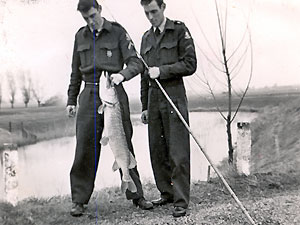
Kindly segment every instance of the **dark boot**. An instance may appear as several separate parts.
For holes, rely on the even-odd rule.
[[[72,203],[72,207],[70,213],[72,216],[77,217],[82,216],[84,212],[84,207],[82,203]]]
[[[186,209],[182,207],[176,206],[175,205],[173,212],[173,217],[181,217],[186,215]]]
[[[137,199],[133,199],[133,204],[137,207],[142,208],[140,209],[146,210],[153,209],[153,204],[149,201],[142,197],[142,198]]]

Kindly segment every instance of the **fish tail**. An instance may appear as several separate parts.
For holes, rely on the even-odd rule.
[[[121,191],[124,193],[127,189],[131,192],[133,193],[137,192],[137,188],[135,184],[131,178],[130,179],[129,181],[123,181],[122,179],[121,187]]]
[[[135,168],[137,166],[137,162],[135,158],[130,151],[130,163],[128,167],[130,169]]]

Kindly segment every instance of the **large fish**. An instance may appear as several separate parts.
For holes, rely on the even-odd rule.
[[[123,126],[120,105],[115,89],[112,85],[108,76],[102,75],[100,79],[100,98],[103,104],[99,107],[98,112],[100,113],[104,113],[104,129],[103,136],[100,142],[103,145],[107,145],[108,142],[113,153],[115,160],[112,168],[114,172],[120,168],[122,172],[122,178],[121,189],[123,193],[127,189],[133,192],[137,192],[137,189],[129,173],[129,169],[136,167],[137,163],[133,155],[129,150],[126,139],[125,132]]]

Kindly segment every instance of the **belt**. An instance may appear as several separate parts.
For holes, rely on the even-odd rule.
[[[100,83],[89,82],[85,82],[85,85],[89,85],[98,86],[99,84]]]

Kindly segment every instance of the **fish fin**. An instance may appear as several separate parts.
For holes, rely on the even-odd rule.
[[[98,114],[103,114],[105,106],[105,104],[103,104],[99,106],[98,109]]]
[[[101,144],[104,146],[108,144],[109,138],[105,136],[101,138],[100,143]]]
[[[137,188],[134,182],[133,181],[132,179],[129,183],[128,181],[128,188],[127,188],[130,192],[134,193],[137,192]]]
[[[112,168],[113,171],[115,171],[119,169],[120,168],[116,161],[114,161]]]
[[[132,154],[131,152],[130,154],[130,163],[128,167],[130,169],[135,168],[137,164],[137,162],[135,158]]]
[[[122,181],[121,184],[121,189],[122,193],[125,193],[126,189],[128,189],[128,182]]]
[[[122,181],[121,186],[121,191],[124,193],[127,189],[131,192],[133,193],[137,192],[137,188],[135,184],[131,178],[130,181]]]

